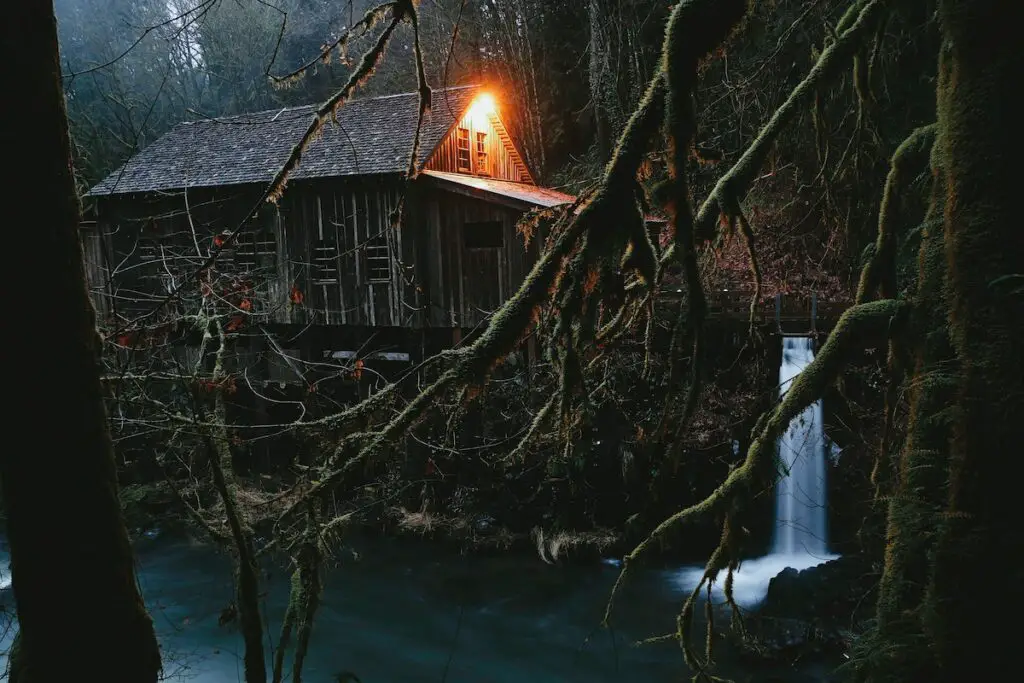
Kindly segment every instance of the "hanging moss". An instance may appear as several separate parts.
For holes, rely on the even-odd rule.
[[[662,436],[671,418],[676,421],[668,459],[677,463],[680,438],[695,413],[701,389],[702,370],[702,328],[707,312],[707,304],[698,266],[693,214],[687,170],[696,131],[696,123],[693,100],[701,62],[736,29],[748,10],[748,0],[717,2],[694,0],[677,4],[667,24],[661,67],[665,74],[667,90],[664,126],[668,145],[668,182],[661,192],[668,198],[667,205],[671,216],[672,246],[668,251],[682,267],[686,289],[686,300],[674,329],[669,354],[673,360],[666,383],[668,396],[657,433]],[[682,406],[677,410],[672,397],[676,394],[686,342],[686,331],[690,337],[690,379]]]
[[[897,681],[920,677],[929,678],[934,671],[934,660],[925,640],[921,623],[921,609],[929,574],[929,560],[944,497],[946,470],[949,454],[949,423],[941,413],[954,401],[956,362],[945,329],[946,298],[944,285],[946,273],[941,218],[945,204],[946,184],[938,145],[932,146],[933,187],[930,208],[923,225],[919,264],[920,277],[907,332],[912,373],[906,389],[910,396],[909,417],[899,456],[892,465],[882,458],[873,477],[888,504],[883,575],[880,579],[874,628],[861,645],[851,667],[861,681]],[[894,341],[892,355],[902,352]],[[895,467],[893,475],[885,470]]]
[[[936,124],[931,124],[915,130],[901,143],[892,156],[879,210],[877,238],[873,249],[862,272],[856,297],[858,304],[867,301],[877,293],[883,298],[894,298],[897,294],[896,269],[897,246],[901,235],[906,232],[906,228],[901,229],[900,222],[906,226],[906,219],[900,214],[901,194],[909,191],[908,185],[928,162],[936,135]]]
[[[719,179],[711,193],[701,205],[694,223],[694,232],[698,239],[707,239],[714,235],[718,224],[722,199],[730,197],[741,203],[784,127],[811,102],[818,88],[837,74],[849,63],[853,56],[878,24],[891,0],[861,0],[850,7],[847,15],[853,19],[848,29],[844,20],[839,23],[844,29],[821,53],[820,57],[805,78],[790,94],[782,105],[778,108],[734,166]],[[676,258],[673,245],[660,257],[663,263]]]

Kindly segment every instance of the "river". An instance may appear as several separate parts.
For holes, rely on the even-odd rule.
[[[550,566],[531,556],[463,556],[414,539],[384,540],[356,541],[358,559],[346,554],[328,573],[322,609],[318,612],[303,679],[310,683],[333,683],[340,672],[352,672],[364,683],[436,683],[613,682],[658,683],[681,680],[685,669],[678,646],[670,641],[635,648],[634,641],[674,631],[676,612],[688,592],[679,570],[638,569],[617,602],[615,634],[598,628],[609,591],[619,569],[613,564]],[[242,681],[238,629],[218,625],[219,616],[233,595],[229,559],[209,547],[181,539],[162,539],[140,541],[138,555],[140,582],[162,644],[166,673],[171,679],[210,683]],[[263,605],[275,635],[287,600],[287,575],[272,571]],[[724,660],[718,671],[742,681],[797,680],[784,672],[754,671]],[[0,596],[5,612],[14,611],[4,557]]]

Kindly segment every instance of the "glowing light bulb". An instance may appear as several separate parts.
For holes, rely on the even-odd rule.
[[[487,93],[483,93],[475,99],[470,109],[470,115],[474,128],[478,130],[486,129],[490,123],[490,116],[496,112],[496,103],[494,97]]]

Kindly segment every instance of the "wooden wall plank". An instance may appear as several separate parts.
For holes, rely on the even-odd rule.
[[[517,182],[528,182],[532,184],[529,173],[500,122],[493,116],[482,118],[467,113],[439,145],[430,161],[426,165],[426,169],[456,173],[468,172],[458,166],[458,128],[469,130],[470,155],[471,165],[468,173],[472,175],[480,175]],[[477,133],[485,134],[486,163],[484,169],[480,169],[477,164]]]

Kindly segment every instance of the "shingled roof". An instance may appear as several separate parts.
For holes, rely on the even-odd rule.
[[[249,114],[179,123],[86,193],[92,196],[269,182],[279,170],[308,125],[318,105],[284,108]],[[325,125],[322,137],[311,144],[303,154],[301,165],[291,175],[292,180],[370,174],[402,173],[407,170],[417,119],[418,93],[352,99],[337,111],[337,125]],[[482,87],[474,85],[434,90],[432,111],[426,116],[421,133],[420,164],[424,163],[474,99]]]

